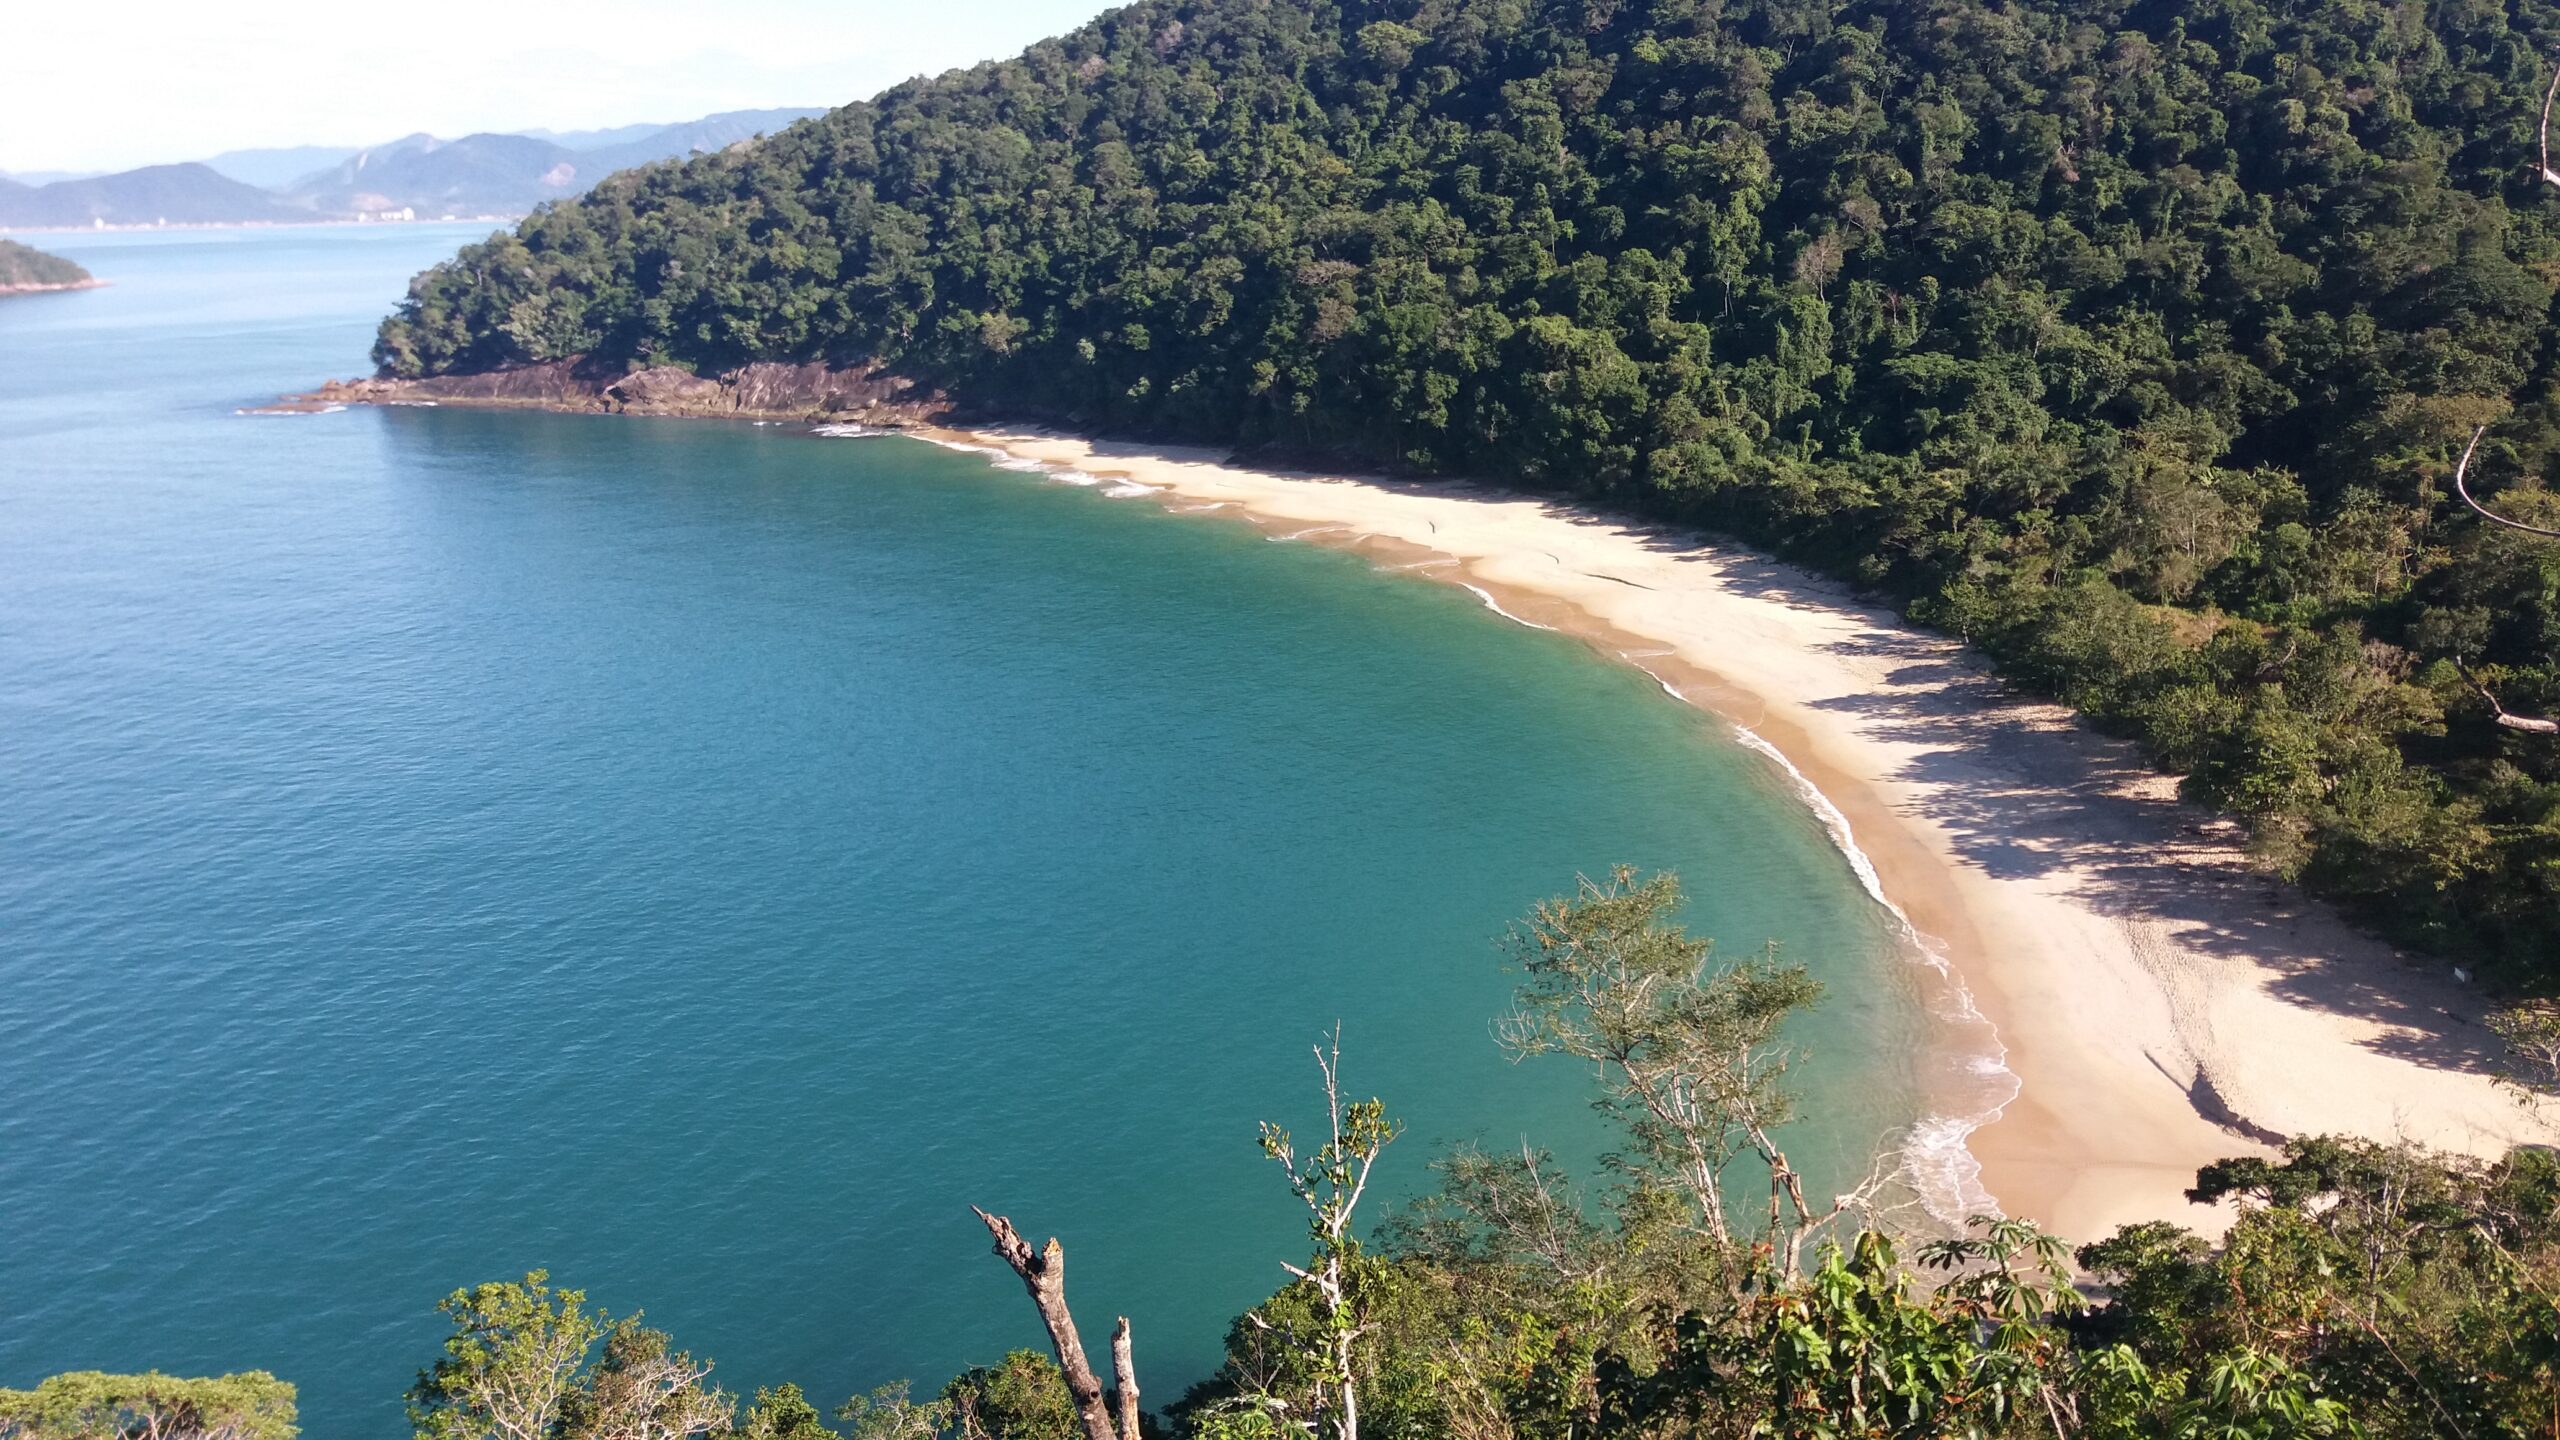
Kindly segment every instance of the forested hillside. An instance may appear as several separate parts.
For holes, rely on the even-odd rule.
[[[2111,726],[2144,737],[2198,798],[2246,817],[2266,857],[2407,939],[2560,987],[2560,739],[2497,727],[2494,713],[2560,714],[2560,544],[2485,526],[2450,497],[2453,457],[2487,423],[2474,483],[2514,515],[2555,515],[2540,485],[2560,458],[2552,369],[2560,191],[2536,178],[2536,125],[2560,22],[2553,5],[1925,0],[1144,0],[1013,60],[909,84],[743,150],[621,176],[421,276],[375,352],[390,375],[482,370],[582,354],[605,366],[874,358],[985,410],[1423,472],[1488,476],[1729,530],[1889,593]]]
[[[94,282],[90,272],[75,262],[9,239],[0,239],[0,292],[70,288]]]

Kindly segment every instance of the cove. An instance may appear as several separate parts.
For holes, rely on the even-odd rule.
[[[618,1312],[642,1307],[737,1390],[792,1379],[823,1404],[901,1375],[925,1385],[1042,1337],[966,1206],[978,1202],[1067,1243],[1079,1313],[1131,1316],[1149,1399],[1170,1400],[1213,1365],[1225,1323],[1276,1285],[1304,1232],[1253,1122],[1313,1123],[1312,1041],[1340,1020],[1350,1081],[1410,1125],[1382,1171],[1392,1199],[1423,1187],[1436,1145],[1549,1146],[1588,1175],[1603,1138],[1569,1063],[1507,1064],[1490,1036],[1511,985],[1493,942],[1527,905],[1617,861],[1682,872],[1694,929],[1741,953],[1774,938],[1832,985],[1801,1039],[1806,1148],[1827,1181],[1913,1118],[1918,1013],[1897,933],[1775,767],[1639,674],[1489,613],[1470,596],[1340,554],[903,440],[828,441],[778,427],[421,409],[246,418],[237,407],[361,368],[372,325],[412,273],[470,235],[469,226],[79,236],[56,247],[115,285],[0,304],[0,973],[10,1008],[0,1095],[0,1385],[70,1368],[273,1371],[299,1384],[309,1434],[399,1435],[399,1394],[440,1338],[437,1296],[539,1265]]]

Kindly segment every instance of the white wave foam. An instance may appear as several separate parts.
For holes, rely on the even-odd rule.
[[[1979,1162],[1969,1149],[1970,1134],[1999,1117],[2020,1090],[2018,1078],[2005,1062],[2006,1049],[1946,958],[1944,943],[1920,930],[1886,892],[1872,861],[1856,842],[1847,818],[1780,750],[1750,728],[1734,726],[1739,741],[1777,764],[1810,808],[1868,896],[1894,919],[1905,942],[1903,949],[1934,973],[1940,1003],[1932,1009],[1941,1022],[1977,1031],[1982,1043],[1955,1066],[1984,1093],[1982,1106],[1966,1114],[1924,1116],[1910,1128],[1902,1148],[1903,1170],[1924,1206],[1940,1222],[1960,1227],[1972,1214],[2000,1214],[1996,1200],[1981,1183]],[[1062,483],[1097,485],[1104,479],[1079,470],[1015,456],[998,447],[938,436],[917,436],[948,449],[990,457],[998,469],[1045,474]],[[1552,632],[1556,629],[1506,610],[1488,590],[1461,579],[1460,583],[1496,614],[1526,628]],[[1131,497],[1158,493],[1156,488],[1120,478],[1104,493]],[[1640,666],[1669,696],[1685,704],[1695,703],[1649,667]],[[821,427],[819,433],[879,433],[853,427]],[[1218,501],[1199,509],[1224,508]]]
[[[1469,582],[1459,581],[1463,587],[1476,595],[1490,610],[1506,619],[1527,628],[1552,632],[1557,628],[1528,620],[1503,608],[1491,593]]]
[[[848,422],[823,424],[812,427],[810,434],[830,438],[871,438],[890,433],[884,430],[855,423]]]
[[[1093,474],[1068,465],[1013,454],[1001,447],[941,436],[915,436],[945,449],[987,458],[992,468],[1008,472],[1038,475],[1054,482],[1082,487],[1102,487],[1105,495],[1121,498],[1159,493],[1157,488],[1127,480]]]
[[[1965,1056],[1958,1067],[1987,1091],[1980,1109],[1961,1115],[1931,1114],[1914,1123],[1902,1149],[1905,1170],[1926,1209],[1941,1222],[1960,1226],[1971,1215],[2000,1213],[1996,1200],[1982,1184],[1980,1163],[1969,1149],[1970,1134],[1999,1117],[2020,1092],[2022,1082],[2005,1063],[2006,1048],[1947,959],[1945,943],[1921,930],[1886,892],[1870,857],[1858,846],[1846,815],[1776,747],[1749,727],[1734,725],[1739,742],[1777,764],[1815,815],[1867,894],[1894,919],[1906,942],[1906,950],[1937,976],[1935,1016],[1942,1022],[1978,1032],[1982,1047]]]

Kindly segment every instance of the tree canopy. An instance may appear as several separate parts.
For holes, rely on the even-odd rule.
[[[2524,521],[2560,515],[2540,487],[2560,458],[2549,321],[2560,270],[2560,195],[2538,178],[2535,133],[2560,7],[2400,0],[1141,0],[1012,59],[912,82],[733,151],[623,174],[421,274],[375,348],[384,372],[406,377],[566,359],[715,371],[751,360],[879,361],[982,410],[1425,474],[1475,474],[1731,531],[1890,595],[2151,751],[2250,828],[2262,855],[2408,940],[2560,985],[2560,743],[2498,726],[2491,693],[2519,713],[2560,712],[2560,546],[2482,523],[2449,490],[2456,455],[2487,424],[2471,482]]]

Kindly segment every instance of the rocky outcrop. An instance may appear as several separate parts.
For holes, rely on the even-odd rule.
[[[574,359],[488,372],[403,379],[332,380],[310,394],[288,397],[288,405],[375,404],[444,404],[523,407],[565,411],[755,419],[848,421],[883,427],[911,426],[930,422],[947,408],[944,397],[873,365],[834,367],[819,363],[757,362],[709,377],[670,367],[651,367],[625,373],[602,371]]]

